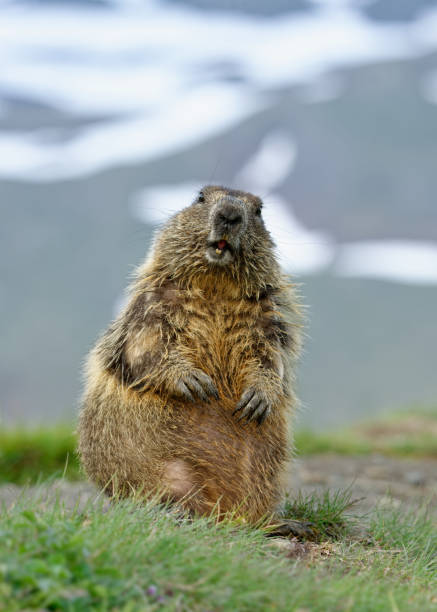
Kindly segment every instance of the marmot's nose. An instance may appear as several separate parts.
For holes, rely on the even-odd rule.
[[[222,202],[217,215],[219,222],[224,225],[230,228],[233,227],[237,227],[241,223],[243,218],[241,208],[238,203],[227,199]]]

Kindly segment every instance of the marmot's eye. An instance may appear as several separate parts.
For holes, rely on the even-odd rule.
[[[204,202],[205,200],[204,194],[201,190],[201,192],[199,192],[198,198],[198,202]]]
[[[255,215],[259,217],[261,216],[262,209],[260,208],[262,207],[258,207],[255,212]]]

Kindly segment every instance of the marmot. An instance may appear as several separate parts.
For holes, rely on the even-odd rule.
[[[264,224],[261,199],[247,192],[207,185],[192,204],[173,216],[157,235],[148,258],[138,270],[127,305],[91,351],[86,371],[86,386],[79,422],[79,451],[86,474],[100,486],[124,496],[139,490],[143,496],[161,490],[168,500],[182,504],[188,511],[200,514],[236,512],[252,524],[273,512],[282,495],[283,477],[290,451],[289,419],[295,404],[293,367],[300,348],[301,320],[299,304],[294,288],[281,271],[274,254],[274,243]]]

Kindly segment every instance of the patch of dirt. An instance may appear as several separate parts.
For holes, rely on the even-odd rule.
[[[333,491],[349,487],[353,498],[362,499],[355,508],[359,513],[369,511],[378,504],[400,507],[416,506],[423,503],[429,504],[429,508],[437,513],[437,459],[403,459],[386,457],[381,455],[355,456],[324,454],[295,459],[290,472],[290,495],[293,496],[293,491],[300,490],[303,494],[315,491],[321,492],[327,490]]]

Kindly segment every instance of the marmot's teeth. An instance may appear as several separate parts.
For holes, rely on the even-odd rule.
[[[220,255],[222,252],[222,250],[218,248],[216,250],[216,254]]]

